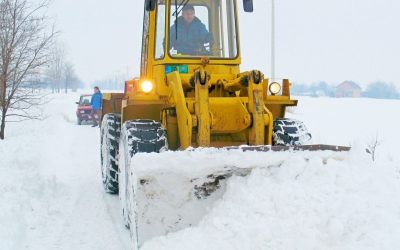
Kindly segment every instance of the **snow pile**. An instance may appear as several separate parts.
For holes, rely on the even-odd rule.
[[[0,229],[0,249],[23,249],[25,246],[20,239],[29,238],[36,234],[34,231],[50,222],[48,221],[56,220],[59,215],[60,208],[59,197],[63,196],[63,186],[58,183],[55,178],[45,178],[38,173],[37,166],[34,161],[18,160],[12,164],[7,164],[3,165],[5,161],[0,161],[0,165],[8,167],[0,167],[1,171],[7,170],[1,174],[0,195],[1,207],[0,220],[1,224]],[[17,169],[13,169],[13,164],[20,164],[21,168]]]
[[[39,236],[36,234],[39,228],[44,227],[51,221],[56,219],[59,215],[60,207],[59,198],[63,196],[65,191],[63,185],[59,183],[55,176],[44,175],[41,171],[44,164],[45,156],[52,152],[44,147],[48,131],[43,122],[35,120],[6,127],[7,136],[6,140],[0,143],[0,208],[2,212],[0,214],[0,249],[22,249],[26,247],[24,240],[27,239],[31,240],[37,236],[43,239],[44,235]]]
[[[99,129],[88,126],[77,126],[75,114],[76,106],[75,102],[79,100],[79,93],[49,95],[49,102],[43,109],[44,119],[17,123],[8,123],[6,129],[6,140],[0,142],[0,250],[23,249],[109,249],[115,247],[121,249],[128,249],[129,236],[124,227],[120,218],[120,213],[118,197],[106,195],[103,190],[101,183],[99,152]]]
[[[145,243],[141,249],[147,250],[154,249],[393,249],[400,248],[398,237],[400,233],[400,200],[396,198],[400,192],[400,181],[399,166],[392,161],[372,162],[362,149],[355,149],[342,160],[324,155],[304,152],[298,153],[249,153],[212,151],[200,161],[193,156],[193,152],[182,152],[175,156],[166,154],[155,157],[167,167],[173,169],[182,168],[176,164],[191,163],[185,166],[190,169],[202,169],[208,165],[225,166],[252,167],[252,173],[245,177],[232,177],[227,182],[225,194],[211,206],[209,211],[196,226],[153,239]],[[148,166],[147,156],[136,157],[136,166]],[[152,168],[162,168],[160,163],[153,162]],[[181,188],[177,186],[171,192],[177,191]]]
[[[248,176],[252,170],[260,168],[271,168],[282,165],[284,161],[294,155],[306,158],[318,156],[325,161],[330,158],[341,159],[348,154],[328,151],[322,152],[264,152],[249,151],[245,152],[237,149],[226,150],[209,148],[192,150],[181,152],[166,152],[159,154],[138,154],[133,157],[131,165],[133,179],[130,183],[135,183],[135,196],[138,200],[137,205],[133,209],[138,216],[137,222],[139,245],[151,238],[164,235],[195,225],[206,215],[215,202],[222,197],[226,189],[226,180],[231,176]]]

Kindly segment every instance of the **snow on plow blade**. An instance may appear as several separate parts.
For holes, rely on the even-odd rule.
[[[228,179],[233,176],[247,176],[254,168],[278,168],[289,158],[297,162],[317,158],[325,162],[329,160],[343,160],[350,148],[346,147],[326,145],[307,145],[303,146],[251,146],[231,147],[219,149],[214,148],[194,149],[183,151],[169,151],[161,153],[140,153],[133,156],[131,163],[131,184],[135,194],[134,200],[131,204],[131,210],[136,217],[131,219],[131,230],[134,229],[135,245],[141,246],[146,240],[180,230],[184,228],[197,225],[217,200],[222,198],[225,192]]]
[[[313,145],[306,145],[284,146],[252,146],[230,147],[226,149],[232,149],[240,149],[244,151],[265,151],[263,152],[272,151],[333,151],[337,152],[348,151],[352,148],[349,148],[351,147],[320,144],[317,144]]]

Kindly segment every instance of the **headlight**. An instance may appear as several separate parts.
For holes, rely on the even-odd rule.
[[[150,93],[152,91],[153,87],[153,83],[149,81],[143,81],[140,86],[142,91],[145,93]]]
[[[272,95],[278,94],[281,90],[281,86],[280,84],[276,82],[272,82],[269,87],[269,91],[270,91]]]
[[[80,113],[83,114],[86,112],[83,110],[81,110]]]

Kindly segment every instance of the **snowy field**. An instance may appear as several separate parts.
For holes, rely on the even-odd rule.
[[[189,152],[179,152],[179,156],[169,153],[161,154],[156,162],[142,155],[135,162],[146,164],[152,163],[151,169],[158,169],[158,164],[168,162],[171,168],[182,168],[182,161],[190,162],[192,168],[213,164],[217,167],[229,164],[239,167],[250,166],[254,169],[247,177],[232,177],[227,183],[225,194],[208,208],[207,213],[192,227],[147,241],[141,249],[378,249],[400,249],[400,198],[400,154],[399,145],[400,101],[362,99],[300,98],[299,107],[291,109],[288,116],[304,121],[313,135],[313,143],[351,145],[353,150],[336,158],[327,158],[322,154],[310,155],[306,153],[277,153],[272,156],[266,153],[225,152],[214,150],[205,150],[191,158]],[[79,94],[53,95],[53,99],[44,109],[46,120],[9,124],[6,133],[6,140],[0,142],[0,249],[130,249],[129,232],[125,229],[120,214],[118,197],[106,194],[102,190],[99,162],[99,129],[87,125],[77,126],[75,120],[75,103]],[[374,163],[364,149],[377,138],[380,142]]]

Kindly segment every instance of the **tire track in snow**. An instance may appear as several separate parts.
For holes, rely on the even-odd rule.
[[[61,187],[65,189],[64,196],[49,203],[58,202],[57,207],[59,216],[50,222],[47,214],[42,215],[46,221],[46,225],[36,232],[38,239],[30,238],[27,243],[29,249],[107,249],[129,249],[129,232],[124,227],[120,214],[118,198],[112,196],[108,198],[101,186],[101,179],[99,153],[99,129],[88,126],[79,126],[72,122],[74,118],[73,109],[73,99],[69,95],[53,101],[52,106],[48,107],[49,118],[44,121],[42,129],[46,131],[46,137],[44,141],[41,159],[41,167],[44,175],[57,180],[56,189]]]

